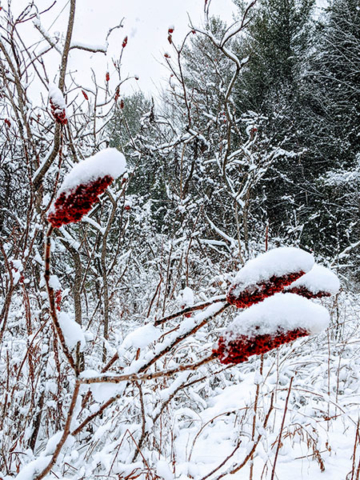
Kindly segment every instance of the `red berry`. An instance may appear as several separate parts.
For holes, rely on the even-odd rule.
[[[108,175],[86,184],[81,184],[69,191],[62,192],[55,202],[54,209],[48,214],[48,220],[55,228],[59,228],[64,225],[77,222],[92,209],[93,205],[98,202],[100,196],[112,182],[113,178]]]
[[[247,361],[250,356],[264,354],[284,344],[294,341],[295,339],[309,335],[309,333],[304,329],[300,328],[285,332],[280,329],[274,334],[269,334],[255,335],[251,337],[243,335],[239,335],[234,338],[227,339],[221,336],[218,343],[218,348],[213,350],[213,353],[217,354],[221,363],[224,364],[238,364]]]
[[[56,308],[59,312],[61,310],[62,292],[61,290],[57,290],[55,293],[55,300]]]
[[[53,115],[57,123],[59,123],[65,126],[68,122],[65,109],[60,107],[60,106],[53,102],[53,101],[50,97],[50,105],[52,112]]]
[[[331,293],[324,291],[320,291],[316,293],[314,293],[309,290],[305,287],[303,286],[299,286],[301,287],[294,287],[285,291],[288,293],[292,293],[307,298],[307,299],[320,298],[328,296],[331,296]]]
[[[235,284],[230,289],[227,295],[227,301],[232,304],[241,309],[250,307],[252,305],[260,302],[266,298],[282,291],[287,286],[288,286],[303,275],[304,275],[304,271],[300,271],[279,277],[273,276],[268,280],[248,287],[244,290],[238,292],[239,286]]]

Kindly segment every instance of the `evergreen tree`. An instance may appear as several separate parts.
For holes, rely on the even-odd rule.
[[[313,0],[264,0],[260,3],[253,20],[249,26],[249,35],[241,46],[249,56],[249,62],[242,75],[238,87],[238,99],[239,109],[243,111],[253,110],[269,116],[273,122],[278,109],[290,109],[299,89],[299,82],[303,63],[309,44],[309,39],[311,32],[311,15],[314,4]]]
[[[261,187],[263,202],[261,208],[265,210],[270,223],[272,235],[288,236],[289,225],[295,226],[295,231],[300,232],[299,225],[305,221],[309,194],[308,175],[305,153],[307,145],[303,129],[303,110],[302,77],[307,59],[307,53],[311,45],[313,0],[263,0],[259,5],[253,22],[249,26],[249,35],[238,47],[249,56],[249,61],[243,72],[237,86],[237,107],[240,115],[249,110],[257,112],[267,118],[263,125],[264,133],[271,139],[271,143],[282,146],[284,150],[293,152],[292,156],[284,156],[277,161],[266,176]]]
[[[353,165],[360,148],[360,84],[359,80],[360,70],[360,17],[359,2],[355,0],[336,0],[329,8],[324,22],[319,25],[317,36],[317,49],[313,56],[308,74],[308,103],[311,108],[310,118],[320,144],[317,148],[317,154],[324,159],[332,158],[334,166],[348,167]]]
[[[341,254],[345,249],[349,253],[358,240],[359,235],[358,222],[359,215],[358,194],[358,177],[360,146],[360,10],[358,0],[335,0],[327,10],[326,15],[318,27],[316,42],[317,47],[311,58],[306,76],[306,114],[308,119],[307,134],[309,150],[309,157],[323,174],[317,185],[318,193],[313,210],[318,213],[316,223],[309,224],[305,231],[316,248],[321,248],[324,253],[333,257],[338,253],[343,261],[347,258]]]

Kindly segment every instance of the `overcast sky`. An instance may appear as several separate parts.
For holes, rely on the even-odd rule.
[[[72,51],[68,69],[76,74],[77,82],[84,87],[91,87],[91,67],[94,71],[100,82],[104,82],[105,75],[108,70],[113,81],[115,72],[112,60],[118,58],[123,40],[128,35],[128,43],[124,51],[122,66],[122,77],[138,75],[139,81],[132,80],[126,83],[121,93],[129,94],[140,89],[148,95],[155,95],[165,86],[169,75],[166,68],[162,66],[165,51],[171,53],[171,48],[167,39],[169,26],[175,26],[173,37],[174,43],[180,43],[189,28],[189,16],[195,25],[202,26],[204,20],[203,9],[205,0],[77,0],[77,8],[73,39],[88,44],[103,44],[109,28],[119,24],[123,18],[123,27],[111,34],[108,55],[87,53],[82,51]],[[53,35],[57,32],[65,33],[70,0],[56,0],[55,6],[41,17],[43,26]],[[226,22],[231,23],[236,9],[231,0],[211,0],[211,13],[218,16]],[[51,79],[55,80],[60,60],[60,55],[53,51],[46,57],[48,69]],[[28,23],[23,26],[24,34],[28,43],[35,42],[38,36],[32,25]],[[28,0],[12,0],[13,9],[17,14],[28,4]],[[55,0],[34,0],[40,11],[48,8]],[[317,0],[318,6],[324,6],[328,0]],[[44,40],[38,47],[38,51],[47,44]]]
[[[175,27],[173,38],[175,42],[180,42],[188,30],[189,16],[195,25],[203,25],[203,17],[204,0],[77,0],[77,11],[73,39],[88,44],[103,44],[109,28],[118,24],[124,18],[123,27],[111,35],[108,55],[72,52],[69,67],[72,71],[77,71],[77,77],[84,86],[91,83],[91,66],[100,79],[104,78],[107,71],[114,72],[111,58],[117,58],[124,37],[128,35],[128,44],[124,52],[122,69],[124,76],[137,74],[140,78],[138,82],[133,80],[127,83],[126,92],[130,93],[140,88],[146,93],[154,94],[161,89],[161,85],[168,75],[166,69],[161,66],[164,52],[171,51],[167,38],[167,32],[170,25]],[[58,31],[64,32],[69,10],[69,0],[57,0],[56,5],[47,13],[42,16],[43,26],[52,34]],[[212,0],[212,13],[219,16],[228,23],[232,21],[232,13],[236,10],[231,0]],[[56,75],[56,70],[60,57],[55,54],[51,54],[52,74]],[[13,0],[13,7],[18,12],[27,4],[27,0]],[[40,10],[50,6],[54,0],[35,0]],[[26,36],[32,39],[28,30]]]

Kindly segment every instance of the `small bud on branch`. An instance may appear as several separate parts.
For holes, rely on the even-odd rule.
[[[69,122],[66,115],[66,104],[62,93],[57,86],[53,84],[49,86],[49,101],[51,109],[52,114],[58,124],[65,125]]]

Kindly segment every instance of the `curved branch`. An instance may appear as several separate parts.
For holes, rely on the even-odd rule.
[[[59,82],[58,86],[62,93],[64,92],[65,82],[65,78],[72,36],[75,17],[76,0],[71,0],[70,11],[67,30],[65,43],[62,56]],[[56,124],[54,135],[54,145],[51,153],[35,173],[33,179],[34,190],[38,189],[45,175],[54,161],[60,149],[60,138],[61,126],[60,124]]]

